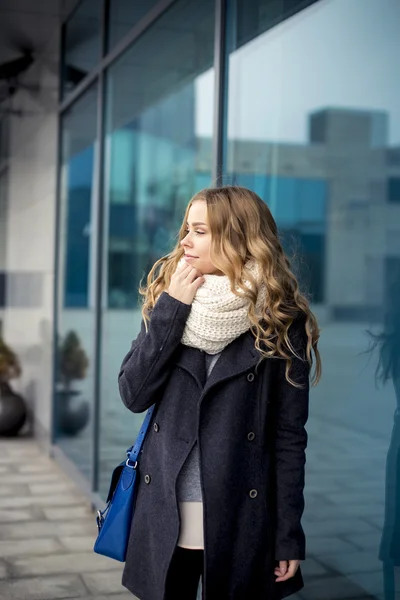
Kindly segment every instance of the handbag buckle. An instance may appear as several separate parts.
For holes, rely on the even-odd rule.
[[[97,510],[97,515],[96,520],[99,532],[103,524],[104,518],[100,510]]]
[[[131,464],[129,464],[129,459],[130,461],[129,457],[126,461],[125,465],[131,468],[135,469],[137,468],[137,464],[138,464],[136,460],[133,465]]]

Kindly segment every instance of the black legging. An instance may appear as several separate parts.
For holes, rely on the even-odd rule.
[[[166,591],[165,600],[196,600],[198,587],[200,579],[203,573],[203,550],[195,550],[185,549],[177,546],[174,553],[167,576],[166,585]]]

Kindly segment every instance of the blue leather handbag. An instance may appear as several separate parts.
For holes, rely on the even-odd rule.
[[[126,560],[127,547],[133,515],[138,482],[138,467],[139,457],[154,409],[154,404],[148,411],[141,428],[135,444],[127,450],[127,459],[119,464],[113,471],[105,509],[97,512],[97,519],[98,534],[94,546],[95,552],[122,562]]]

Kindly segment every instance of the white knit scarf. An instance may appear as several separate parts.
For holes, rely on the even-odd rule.
[[[216,354],[223,350],[226,346],[250,328],[251,323],[248,317],[249,300],[241,298],[231,292],[229,278],[225,276],[209,275],[204,275],[205,282],[199,287],[193,300],[181,342],[185,345],[197,348],[211,354]],[[261,284],[256,305],[256,313],[261,315],[266,297],[265,285]],[[259,266],[252,262],[246,265],[254,275],[259,282]],[[251,288],[250,282],[246,282],[247,287]]]

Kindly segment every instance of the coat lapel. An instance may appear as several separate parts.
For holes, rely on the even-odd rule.
[[[181,344],[178,351],[176,365],[184,369],[189,372],[203,391],[203,395],[213,386],[227,379],[231,378],[256,366],[260,356],[254,345],[255,339],[249,330],[237,338],[232,342],[223,350],[214,367],[208,380],[206,376],[205,353],[196,348],[194,348]]]
[[[206,372],[205,357],[204,353],[198,349],[180,344],[177,358],[176,365],[184,369],[194,378],[200,389],[203,389],[206,379]]]
[[[260,355],[254,345],[255,339],[249,330],[237,338],[226,347],[222,352],[204,386],[203,395],[209,391],[211,387],[225,380],[229,379],[255,367],[258,362]]]

